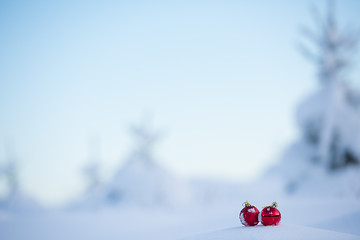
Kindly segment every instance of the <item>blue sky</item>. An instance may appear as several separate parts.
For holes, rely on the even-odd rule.
[[[6,146],[10,146],[12,154],[16,156],[23,189],[44,203],[51,204],[63,203],[80,193],[84,186],[81,169],[89,159],[89,142],[96,138],[100,144],[99,149],[104,179],[108,178],[123,162],[133,146],[133,140],[128,130],[131,124],[140,120],[143,113],[152,113],[155,128],[163,129],[166,133],[155,152],[159,162],[182,177],[210,177],[242,182],[250,181],[260,176],[265,169],[276,161],[283,148],[298,136],[293,114],[297,103],[317,87],[314,67],[303,59],[295,48],[302,38],[298,30],[302,24],[313,26],[308,7],[315,2],[323,11],[324,1],[258,1],[1,1],[0,10],[0,162],[6,161]],[[342,26],[350,22],[355,26],[360,26],[357,13],[360,8],[360,1],[348,0],[338,4],[338,15]],[[353,80],[360,79],[359,70],[354,69],[350,75]],[[359,65],[359,53],[355,57]]]

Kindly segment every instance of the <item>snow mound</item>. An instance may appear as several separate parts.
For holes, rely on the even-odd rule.
[[[295,240],[300,240],[307,239],[305,240],[319,239],[336,240],[340,239],[345,240],[356,239],[360,239],[359,236],[326,230],[308,227],[293,225],[281,224],[277,226],[266,226],[259,225],[252,227],[238,227],[230,228],[208,233],[190,237],[189,238],[185,238],[182,240],[235,240],[242,239],[265,240],[270,240],[274,239],[279,240],[286,240],[290,239]]]

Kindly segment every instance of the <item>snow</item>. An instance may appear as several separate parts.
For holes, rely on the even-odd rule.
[[[327,229],[340,232],[347,232],[351,234],[358,235],[360,236],[359,220],[360,218],[360,211],[356,210],[348,214],[342,215],[344,216],[335,217],[331,217],[328,219],[316,224],[313,224],[314,227],[322,228],[323,229]]]
[[[253,212],[254,214],[255,210],[254,208],[250,208],[249,207],[248,212]]]
[[[319,141],[318,145],[317,154],[321,156],[323,161],[330,157],[329,152],[330,145],[336,136],[338,140],[339,155],[343,152],[348,151],[356,157],[359,158],[360,154],[358,147],[360,143],[360,113],[357,108],[355,108],[347,101],[348,89],[341,83],[332,83],[331,85],[323,87],[311,95],[300,104],[297,110],[297,122],[305,137],[310,138],[309,141]],[[341,159],[337,159],[335,164],[340,164]]]
[[[246,221],[245,222],[244,214],[242,211],[240,214],[240,217],[239,217],[242,224],[247,225],[248,225]]]
[[[240,186],[237,197],[233,197],[223,201],[213,202],[206,204],[192,202],[185,206],[178,206],[174,207],[164,206],[151,207],[145,206],[120,206],[103,208],[89,211],[66,211],[62,210],[22,214],[16,213],[0,213],[0,239],[7,240],[35,239],[39,240],[52,239],[90,239],[146,239],[153,240],[182,239],[188,236],[191,240],[205,232],[213,232],[217,229],[224,229],[214,236],[222,236],[224,240],[231,239],[238,233],[242,234],[242,239],[279,239],[290,235],[302,239],[315,239],[358,239],[360,235],[359,227],[360,221],[360,203],[358,199],[324,197],[320,198],[309,197],[305,198],[297,196],[274,196],[268,193],[257,197],[258,189],[254,186],[245,192]],[[260,208],[276,200],[279,204],[278,208],[282,215],[280,226],[270,227],[265,227],[260,224],[255,227],[242,227],[239,218],[239,212],[243,207],[241,203],[250,196],[251,203]],[[273,234],[274,238],[269,238],[269,234]]]
[[[7,190],[5,195],[0,197],[0,218],[1,216],[1,211],[7,211],[15,213],[17,212],[21,213],[32,212],[38,212],[42,210],[41,205],[34,200],[31,196],[24,192],[18,182],[18,171],[17,166],[15,160],[10,158],[8,162],[0,165],[0,179],[2,175],[5,177]]]
[[[358,37],[347,30],[342,30],[338,28],[339,25],[335,16],[334,3],[329,3],[327,13],[323,20],[317,17],[317,26],[321,26],[316,32],[312,31],[307,31],[307,35],[316,47],[317,53],[312,54],[311,61],[316,64],[319,79],[321,84],[318,89],[304,100],[297,109],[296,118],[298,124],[302,135],[298,142],[302,145],[308,145],[307,157],[301,160],[307,160],[320,165],[330,170],[338,169],[350,165],[360,165],[360,112],[359,107],[360,103],[359,98],[360,90],[350,86],[347,80],[346,71],[351,65],[351,56],[356,49],[356,45],[358,41]],[[292,146],[293,151],[296,149]],[[317,36],[316,38],[310,36]]]
[[[260,240],[265,239],[270,240],[275,239],[280,240],[284,239],[301,240],[305,239],[309,240],[316,239],[325,239],[329,240],[333,239],[336,240],[340,239],[344,240],[351,239],[360,239],[360,237],[355,235],[347,234],[326,230],[318,229],[309,227],[290,225],[285,224],[281,224],[277,226],[264,226],[260,225],[252,227],[238,227],[228,228],[221,230],[217,231],[190,237],[188,238],[183,238],[183,240],[224,240],[222,239],[230,240],[247,239]]]

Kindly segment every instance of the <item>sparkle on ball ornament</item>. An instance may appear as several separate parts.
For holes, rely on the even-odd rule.
[[[280,223],[281,217],[280,211],[277,209],[278,205],[276,202],[273,202],[271,206],[268,206],[264,207],[262,211],[261,210],[260,219],[261,223],[265,226],[272,225],[276,225]]]
[[[253,206],[247,201],[244,203],[243,204],[244,208],[241,211],[239,215],[239,218],[242,224],[246,226],[254,226],[258,224],[259,222],[258,218],[259,214],[259,210],[254,206]]]

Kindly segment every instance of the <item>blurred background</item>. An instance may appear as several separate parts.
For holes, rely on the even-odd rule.
[[[255,182],[264,183],[270,179],[275,180],[280,193],[289,194],[304,192],[308,196],[320,192],[324,194],[358,199],[360,195],[360,184],[347,184],[359,181],[360,143],[360,54],[356,50],[360,24],[359,16],[360,2],[355,0],[332,2],[310,0],[304,1],[110,1],[0,1],[0,205],[4,212],[20,212],[26,209],[82,208],[91,209],[114,205],[157,205],[161,202],[172,205],[194,203],[220,195],[222,199],[232,198],[239,202],[249,200],[244,195],[233,197],[235,193],[243,192]],[[338,188],[324,189],[332,180]]]

